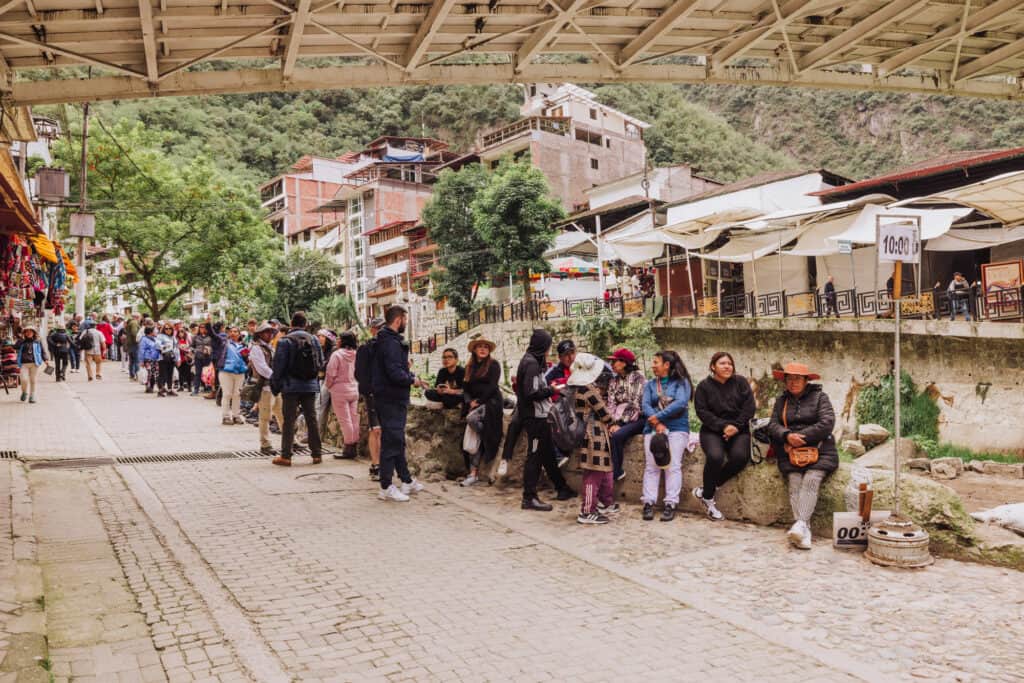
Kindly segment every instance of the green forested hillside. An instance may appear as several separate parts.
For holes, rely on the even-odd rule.
[[[636,84],[593,87],[602,100],[653,124],[645,135],[654,163],[688,162],[724,182],[769,169],[822,166],[857,179],[951,150],[1024,145],[1022,105],[1010,102],[871,93],[730,86],[677,86]],[[457,150],[471,149],[478,130],[516,119],[522,91],[516,86],[497,85],[488,87],[420,87],[322,91],[128,101],[94,105],[94,112],[110,125],[121,119],[138,120],[162,134],[166,150],[185,160],[202,154],[252,183],[269,178],[306,153],[333,155],[357,149],[380,134],[428,135],[450,141]],[[56,112],[77,128],[77,110],[69,107]]]

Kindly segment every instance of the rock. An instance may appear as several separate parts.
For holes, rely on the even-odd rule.
[[[858,465],[870,468],[890,469],[894,468],[894,460],[895,440],[891,440],[869,451],[854,462]],[[916,445],[911,438],[901,438],[900,458],[901,464],[905,466],[908,460],[917,458],[920,454]]]
[[[953,468],[955,472],[955,476],[961,476],[964,470],[963,461],[959,458],[947,457],[949,458],[939,458],[931,460],[931,467],[933,474],[935,471],[935,467],[938,466],[943,467],[947,465]]]
[[[867,450],[871,449],[886,442],[890,436],[890,432],[880,425],[874,424],[861,424],[858,429],[858,438]]]
[[[949,480],[957,478],[960,475],[955,466],[948,462],[937,462],[933,461],[930,472],[931,471],[932,478]]]
[[[992,461],[983,461],[983,473],[987,475],[993,475],[1019,479],[1024,478],[1024,463],[1003,463]]]
[[[845,440],[841,442],[841,448],[852,455],[854,458],[858,458],[864,455],[867,450],[862,442],[858,440]]]
[[[931,460],[927,458],[913,458],[908,460],[906,464],[908,468],[927,471],[930,470]]]
[[[980,460],[972,460],[967,463],[966,466],[967,469],[973,472],[980,473],[984,473],[984,467],[986,461]]]

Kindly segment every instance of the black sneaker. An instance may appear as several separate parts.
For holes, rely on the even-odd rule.
[[[582,524],[600,525],[609,523],[609,518],[604,515],[597,512],[586,514],[579,514],[577,518],[577,523]]]
[[[662,522],[668,522],[672,521],[675,517],[676,509],[675,505],[669,504],[665,504],[660,518]]]
[[[369,477],[371,481],[380,481],[380,470],[379,465],[371,464],[369,468]]]
[[[605,506],[598,502],[597,507],[597,512],[606,515],[619,513],[621,510],[619,503],[613,503],[607,506]]]
[[[642,517],[644,521],[650,521],[654,519],[654,506],[651,504],[644,504],[643,508]]]
[[[556,499],[560,501],[565,501],[577,497],[578,494],[573,490],[569,488],[565,488],[557,492]]]

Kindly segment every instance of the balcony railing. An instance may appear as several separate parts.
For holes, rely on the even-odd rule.
[[[533,131],[544,132],[564,136],[569,135],[571,127],[571,119],[567,117],[529,117],[482,135],[481,142],[484,148],[500,145],[512,139]]]
[[[370,256],[375,257],[408,248],[409,244],[407,237],[403,235],[379,243],[370,245],[369,250]]]

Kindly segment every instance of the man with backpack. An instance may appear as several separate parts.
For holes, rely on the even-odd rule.
[[[72,350],[72,345],[70,337],[62,326],[57,326],[49,335],[47,341],[50,354],[53,358],[55,363],[55,381],[66,381],[66,372]]]
[[[89,381],[93,381],[93,379],[102,380],[102,363],[107,347],[103,335],[94,326],[80,333],[78,340],[78,346],[83,351],[85,364]]]
[[[375,408],[372,390],[372,366],[374,350],[376,346],[376,337],[384,325],[384,318],[376,317],[369,322],[370,339],[358,347],[356,355],[354,372],[358,387],[358,392],[363,401],[366,412],[369,432],[368,437],[368,448],[371,460],[369,471],[369,477],[371,481],[380,481],[381,427],[379,417]]]
[[[291,321],[292,331],[281,339],[274,354],[271,387],[273,394],[282,396],[282,414],[283,418],[281,454],[273,459],[273,465],[290,466],[297,418],[300,409],[307,425],[308,443],[314,465],[322,462],[322,448],[316,410],[316,399],[319,392],[318,372],[325,366],[321,348],[315,337],[306,331],[307,322],[306,315],[301,311],[294,314]]]

